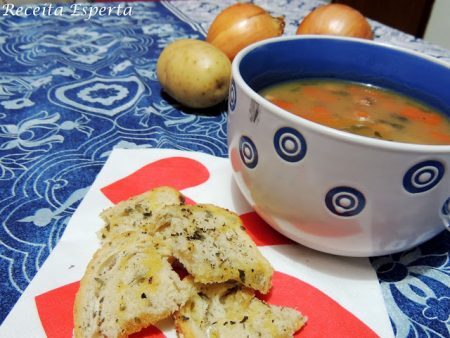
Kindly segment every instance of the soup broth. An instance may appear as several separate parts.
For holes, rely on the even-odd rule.
[[[424,144],[450,144],[450,119],[442,113],[416,100],[392,91],[353,82],[323,79],[299,80],[282,83],[264,89],[261,93],[265,98],[280,107],[294,114],[315,122],[340,130],[364,136],[386,140],[409,143]]]

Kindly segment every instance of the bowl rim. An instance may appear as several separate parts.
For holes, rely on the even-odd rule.
[[[371,147],[394,151],[429,153],[434,154],[450,154],[450,145],[437,145],[408,143],[378,139],[359,135],[343,131],[314,122],[293,114],[277,106],[264,98],[251,88],[243,78],[240,72],[240,64],[243,58],[253,50],[261,46],[283,41],[298,40],[309,40],[313,39],[322,40],[340,40],[363,44],[372,45],[397,51],[415,56],[443,66],[450,70],[450,64],[428,55],[413,50],[383,42],[358,38],[327,35],[296,35],[292,36],[284,36],[266,39],[252,44],[243,49],[237,54],[232,63],[232,77],[238,87],[242,88],[243,92],[268,111],[285,120],[295,125],[300,124],[318,134],[324,134],[325,136],[349,143],[360,144]]]

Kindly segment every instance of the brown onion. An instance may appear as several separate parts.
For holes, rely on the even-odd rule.
[[[346,5],[340,4],[328,4],[317,8],[307,15],[300,24],[297,30],[296,34],[320,34],[337,35],[362,38],[367,39],[372,39],[373,35],[371,27],[365,17],[358,11]]]
[[[282,35],[284,31],[284,17],[273,17],[266,11],[260,7],[250,3],[236,3],[222,11],[213,21],[209,29],[206,41],[220,49],[232,60],[239,51],[252,43],[265,39]]]

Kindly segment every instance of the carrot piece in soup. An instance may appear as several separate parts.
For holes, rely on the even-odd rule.
[[[425,113],[423,120],[426,123],[432,125],[440,125],[442,122],[443,124],[443,118],[440,116],[436,114],[432,113]]]
[[[325,125],[335,127],[337,127],[333,125],[334,120],[332,112],[321,106],[316,106],[311,109],[311,114],[307,114],[309,115],[305,117],[315,122]]]
[[[442,143],[443,144],[450,144],[450,135],[437,131],[431,131],[430,134],[431,137],[438,142]]]
[[[410,119],[410,120],[421,121],[427,124],[433,125],[437,125],[443,122],[443,118],[436,114],[426,112],[420,109],[413,107],[405,107],[399,111],[399,114],[406,117]]]
[[[279,99],[275,98],[271,98],[270,101],[274,104],[283,109],[288,111],[293,112],[295,105],[292,103]]]

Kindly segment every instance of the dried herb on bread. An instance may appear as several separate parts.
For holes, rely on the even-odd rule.
[[[221,284],[203,285],[196,284],[197,292],[175,315],[175,321],[178,337],[183,338],[235,337],[252,337],[285,338],[290,337],[304,325],[307,319],[297,311],[291,308],[271,305],[264,302],[255,297],[255,292],[236,283],[219,283]]]
[[[161,186],[153,189],[149,191],[121,202],[103,211],[100,215],[105,222],[104,227],[100,230],[98,234],[101,241],[105,241],[115,235],[121,233],[128,231],[138,231],[144,228],[153,232],[157,230],[150,228],[157,223],[153,222],[162,208],[168,205],[179,205],[184,204],[184,197],[177,189],[165,186]]]
[[[208,284],[228,281],[232,280],[266,294],[271,288],[271,279],[274,269],[262,254],[246,232],[244,227],[238,215],[223,208],[208,204],[199,204],[197,205],[173,206],[166,206],[157,219],[160,230],[157,235],[162,237],[170,243],[173,254],[193,277],[196,282]]]

